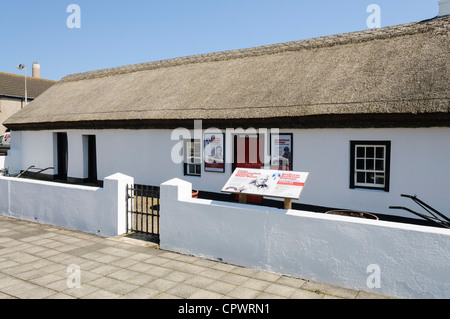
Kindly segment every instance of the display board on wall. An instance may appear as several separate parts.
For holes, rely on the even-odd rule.
[[[270,144],[271,152],[271,169],[283,170],[287,170],[289,171],[293,169],[292,165],[293,159],[293,133],[280,133],[278,134],[271,134]]]
[[[224,158],[225,158],[224,154],[225,152],[224,133],[204,133],[204,170],[207,172],[225,172]]]
[[[305,172],[284,171],[276,170],[253,169],[241,168],[236,168],[232,175],[222,189],[222,192],[251,195],[255,195],[273,197],[295,199],[299,199],[309,173]]]

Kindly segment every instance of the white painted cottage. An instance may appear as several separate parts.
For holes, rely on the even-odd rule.
[[[246,49],[199,55],[69,75],[45,92],[26,108],[9,118],[4,124],[12,131],[12,147],[6,164],[12,173],[18,173],[33,165],[39,168],[54,167],[43,172],[48,178],[79,182],[101,181],[107,176],[119,172],[133,177],[138,184],[157,185],[175,177],[191,182],[199,191],[219,193],[236,166],[268,168],[274,165],[282,169],[309,172],[309,177],[299,203],[314,206],[360,210],[378,213],[414,217],[407,212],[389,209],[390,205],[411,205],[401,194],[414,194],[450,217],[450,99],[449,87],[450,53],[449,31],[450,17],[442,5],[440,16],[424,21],[377,29]]]

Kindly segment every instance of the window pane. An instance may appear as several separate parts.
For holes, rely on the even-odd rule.
[[[382,158],[380,159],[384,158],[384,147],[377,147],[376,150],[376,158],[380,158],[378,159]]]
[[[383,185],[384,185],[384,174],[377,174],[376,177],[376,184]]]
[[[357,173],[357,183],[365,183],[365,173]]]
[[[357,157],[365,157],[365,148],[363,147],[359,147],[358,145],[357,150]]]
[[[195,142],[194,145],[194,155],[198,157],[200,157],[200,144],[199,142]]]
[[[372,159],[367,159],[366,162],[366,170],[373,170],[374,168],[374,160]]]
[[[366,183],[374,184],[375,181],[374,176],[376,174],[372,173],[366,173]]]
[[[360,170],[364,170],[365,167],[364,162],[365,162],[364,159],[357,159],[357,162],[356,169]]]
[[[374,152],[375,148],[373,147],[367,147],[366,150],[366,158],[374,158]]]
[[[384,161],[382,160],[376,160],[376,165],[375,169],[379,171],[383,171],[384,169]]]

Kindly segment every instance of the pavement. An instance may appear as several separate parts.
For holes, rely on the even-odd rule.
[[[0,216],[0,299],[172,299],[331,299],[375,299],[388,297],[362,291],[352,290],[277,274],[228,264],[162,250],[154,243],[124,236],[107,238],[27,221]]]

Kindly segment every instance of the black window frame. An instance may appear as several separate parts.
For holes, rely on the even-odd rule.
[[[366,189],[379,190],[389,192],[390,188],[390,171],[391,145],[391,141],[380,141],[354,140],[350,142],[350,189]],[[374,186],[359,185],[356,181],[356,171],[355,167],[356,157],[356,150],[357,146],[381,146],[385,147],[384,162],[384,186],[380,187]],[[376,160],[376,155],[374,155],[374,160]]]

